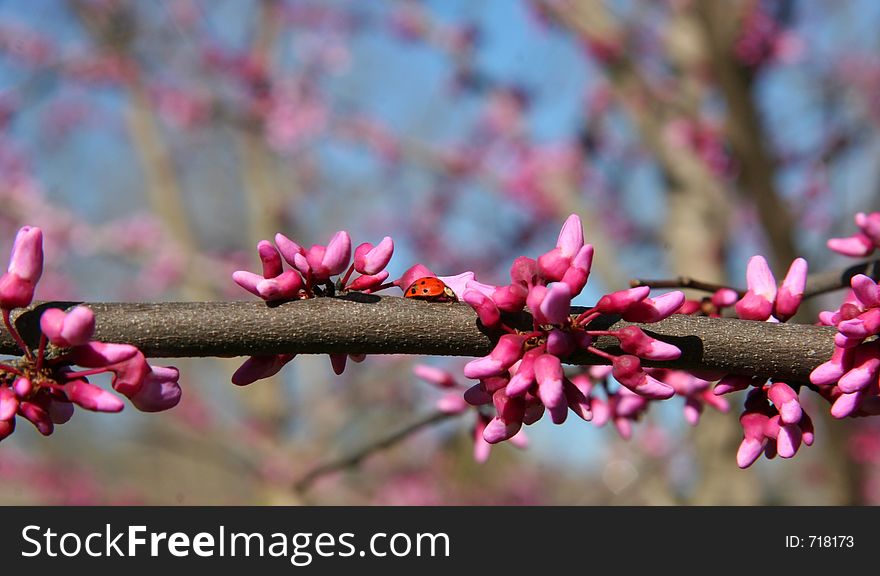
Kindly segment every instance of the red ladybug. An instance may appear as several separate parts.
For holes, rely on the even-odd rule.
[[[458,298],[452,289],[447,286],[444,282],[435,277],[423,277],[413,282],[406,290],[404,296],[407,298],[417,299],[435,302],[457,302]]]

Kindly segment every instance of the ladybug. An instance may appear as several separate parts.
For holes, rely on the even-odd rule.
[[[454,291],[438,278],[434,277],[423,277],[413,282],[405,291],[405,298],[417,299],[435,302],[457,302],[458,299]]]

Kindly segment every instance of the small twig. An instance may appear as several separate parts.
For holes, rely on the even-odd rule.
[[[859,274],[867,275],[876,281],[880,281],[880,260],[873,260],[862,262],[846,268],[816,273],[808,276],[807,284],[804,293],[805,297],[811,297],[841,289],[850,287],[850,280],[855,276]]]
[[[389,448],[395,445],[423,429],[460,415],[460,413],[452,414],[440,411],[435,411],[411,423],[405,427],[385,437],[379,439],[349,454],[319,465],[308,472],[294,484],[293,489],[297,492],[303,492],[309,489],[314,482],[324,476],[359,465],[364,459],[375,453]]]
[[[745,296],[745,291],[736,289],[725,285],[701,281],[685,276],[680,276],[676,278],[658,280],[642,279],[634,279],[630,280],[630,287],[635,288],[645,286],[653,288],[680,288],[700,290],[713,293],[722,289],[732,289],[736,291],[740,297]]]

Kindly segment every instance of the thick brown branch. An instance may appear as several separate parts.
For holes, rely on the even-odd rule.
[[[342,353],[480,356],[489,353],[498,334],[483,329],[470,307],[461,303],[431,303],[400,298],[355,294],[340,298],[316,298],[271,306],[254,302],[87,303],[96,314],[95,340],[135,344],[149,357],[224,357],[284,353]],[[640,325],[649,333],[677,345],[683,353],[680,359],[663,366],[802,379],[832,355],[834,328],[805,325],[793,325],[676,315],[657,323]],[[39,314],[49,306],[66,308],[76,303],[43,303],[15,315],[16,326],[32,347],[38,343]],[[0,334],[0,354],[17,354],[19,349],[4,330]],[[571,364],[589,364],[603,361],[583,351],[568,358]],[[508,318],[508,323],[529,330],[532,318],[524,313]],[[595,344],[601,349],[615,351],[616,339],[602,336]],[[606,317],[603,324],[618,329],[629,323]]]

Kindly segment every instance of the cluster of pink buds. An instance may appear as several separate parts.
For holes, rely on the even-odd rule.
[[[392,256],[394,248],[392,238],[386,237],[377,245],[364,243],[355,248],[353,261],[350,235],[345,231],[338,231],[327,245],[314,245],[307,250],[279,232],[275,237],[275,244],[264,240],[258,243],[257,249],[262,265],[262,274],[245,271],[234,271],[232,278],[238,285],[268,302],[279,302],[355,292],[370,293],[393,286],[385,283],[389,274],[385,268]],[[233,375],[232,382],[238,385],[246,385],[279,372],[283,366],[294,358],[294,354],[251,356]],[[364,359],[363,355],[330,354],[331,364],[336,375],[343,372],[348,358],[358,362]],[[291,267],[285,270],[284,261]],[[351,278],[357,272],[357,277]]]
[[[590,395],[583,381],[566,378],[561,363],[578,350],[590,352],[610,362],[615,379],[636,395],[646,399],[665,399],[675,394],[674,388],[653,377],[641,367],[641,359],[672,360],[681,355],[678,348],[649,336],[635,325],[616,330],[590,330],[590,323],[603,314],[617,314],[630,322],[657,322],[676,312],[685,300],[682,292],[673,292],[654,298],[649,297],[650,287],[635,288],[603,296],[596,305],[577,316],[572,316],[571,301],[585,287],[591,267],[594,247],[585,243],[581,219],[572,214],[563,225],[555,248],[535,259],[520,256],[511,267],[509,285],[498,287],[471,282],[464,288],[463,300],[473,307],[484,325],[506,331],[488,356],[471,361],[464,368],[464,376],[480,381],[464,397],[473,405],[495,404],[496,415],[486,426],[482,436],[489,444],[512,438],[522,427],[540,420],[546,410],[555,424],[565,422],[569,409],[588,422],[593,418]],[[521,312],[527,306],[533,317],[532,331],[521,332],[505,324],[501,313]],[[610,354],[593,346],[593,338],[611,335],[619,340],[623,355]]]
[[[814,438],[813,422],[800,405],[797,392],[785,382],[773,382],[753,389],[747,395],[744,411],[740,417],[740,423],[743,429],[744,436],[737,453],[737,463],[740,468],[748,468],[763,454],[769,459],[774,458],[777,454],[784,459],[794,457],[802,443],[808,446],[812,445]]]
[[[867,214],[860,212],[855,215],[855,222],[860,231],[849,237],[828,239],[827,244],[828,248],[843,255],[854,257],[865,257],[869,255],[876,249],[880,248],[880,211]]]
[[[807,262],[802,258],[794,259],[781,286],[777,288],[776,280],[765,259],[761,255],[751,257],[747,266],[747,281],[748,289],[744,297],[735,304],[736,313],[741,319],[765,321],[772,317],[783,322],[794,316],[802,300],[806,284],[808,268]]]
[[[471,408],[463,395],[466,391],[466,386],[460,385],[451,372],[436,367],[423,364],[416,364],[413,369],[414,374],[421,379],[443,391],[443,395],[436,403],[437,410],[449,414],[460,414]],[[476,420],[473,430],[473,457],[476,462],[483,463],[488,460],[491,452],[491,445],[485,440],[483,435],[487,426],[492,420],[492,416],[484,410],[477,408],[476,413]],[[510,438],[511,443],[520,448],[525,449],[528,445],[528,440],[524,431],[520,431]]]
[[[880,286],[868,276],[856,275],[851,280],[851,293],[839,309],[833,312],[826,311],[819,314],[821,324],[836,327],[835,346],[832,358],[815,369],[810,376],[810,381],[819,388],[820,394],[832,403],[831,414],[837,418],[880,414],[880,341],[876,337],[880,332]]]
[[[632,437],[632,426],[648,409],[651,401],[623,386],[612,389],[609,385],[608,378],[611,374],[613,367],[605,365],[596,365],[589,368],[585,373],[577,374],[570,379],[588,400],[593,415],[591,423],[600,428],[611,421],[618,433],[623,439],[628,440]],[[597,392],[597,388],[604,390],[604,400]]]
[[[141,352],[135,346],[91,341],[95,326],[94,314],[88,307],[78,306],[67,312],[54,308],[46,310],[40,318],[41,337],[37,350],[31,350],[11,321],[11,310],[29,306],[41,275],[43,262],[42,233],[39,228],[26,226],[19,231],[15,240],[8,270],[0,279],[0,307],[5,327],[24,353],[22,358],[0,363],[0,441],[15,430],[16,415],[26,418],[44,435],[52,434],[55,424],[63,424],[72,417],[74,404],[88,410],[104,412],[120,412],[125,404],[115,395],[88,381],[88,376],[108,372],[112,375],[111,387],[128,398],[141,411],[152,412],[165,410],[177,405],[181,395],[176,368],[150,366]],[[86,370],[73,370],[74,365]]]

